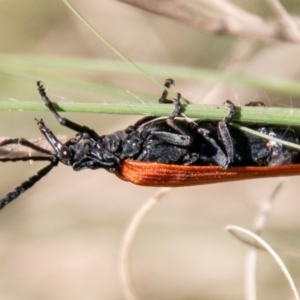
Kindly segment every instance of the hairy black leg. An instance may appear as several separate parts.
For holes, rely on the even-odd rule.
[[[36,145],[33,143],[23,138],[18,138],[14,139],[7,139],[3,141],[0,143],[0,147],[1,147],[13,144],[19,144],[21,145],[29,148],[39,152],[45,154],[51,155],[52,153],[49,151]]]
[[[235,107],[233,103],[231,101],[227,100],[225,103],[229,110],[228,114],[225,116],[224,120],[219,122],[218,125],[218,131],[221,139],[225,148],[228,160],[227,168],[234,160],[234,148],[232,139],[227,125],[231,120],[233,117],[235,113]]]
[[[180,122],[176,122],[176,118],[180,116],[181,109],[181,105],[180,101],[181,95],[179,92],[177,95],[177,98],[175,98],[173,103],[174,103],[175,108],[174,110],[168,119],[166,120],[167,124],[177,132],[182,135],[190,136],[189,132],[186,128],[186,126],[183,126]]]
[[[228,109],[228,113],[223,120],[226,123],[230,122],[235,114],[236,110],[235,111],[235,106],[233,102],[229,100],[226,100],[224,104],[226,105]]]
[[[175,98],[174,98],[173,102],[174,106],[174,110],[170,116],[170,119],[173,119],[180,116],[181,111],[182,107],[180,102],[181,96],[181,94],[179,93],[177,93],[177,97]]]
[[[210,132],[207,130],[200,127],[199,128],[198,126],[197,131],[202,137],[205,141],[205,146],[207,147],[209,155],[209,159],[213,161],[216,164],[224,169],[228,168],[228,158],[227,154],[225,154],[223,150],[218,144],[215,139],[209,136]],[[209,161],[207,156],[207,161]]]
[[[180,102],[181,94],[178,93],[177,96],[172,103],[174,103],[175,108],[173,112],[166,120],[166,122],[170,128],[172,128],[176,133],[167,132],[161,131],[157,131],[151,132],[151,137],[155,136],[157,138],[162,142],[166,142],[170,144],[181,146],[190,146],[192,143],[192,139],[189,133],[188,129],[187,129],[179,122],[177,122],[175,118],[179,116],[181,110],[181,106]],[[167,85],[171,84],[170,79],[168,80],[167,80],[165,85]],[[162,103],[166,103],[164,102],[159,102]]]
[[[210,157],[216,164],[226,170],[230,164],[234,161],[234,148],[230,132],[227,125],[231,120],[235,113],[235,106],[231,101],[227,100],[224,104],[228,106],[229,111],[223,120],[218,123],[218,130],[219,136],[223,145],[225,149],[225,153],[223,150],[218,144],[215,139],[209,136],[210,132],[207,130],[200,127],[197,128],[197,132],[204,138],[207,144],[208,149],[210,149]]]
[[[171,115],[170,116],[171,119],[173,119],[180,116],[180,114],[182,107],[180,102],[181,94],[179,93],[177,93],[177,97],[175,99],[171,100],[167,99],[168,94],[168,90],[164,90],[160,99],[159,98],[159,103],[163,104],[170,103],[174,104],[175,108]],[[170,88],[170,86],[175,84],[175,81],[172,79],[166,79],[164,86],[167,88]]]
[[[15,199],[22,193],[26,191],[30,188],[43,177],[47,175],[51,170],[54,167],[58,164],[58,161],[53,161],[53,162],[44,168],[39,171],[38,171],[36,175],[34,175],[27,180],[23,182],[20,186],[16,187],[13,191],[9,193],[4,197],[0,200],[0,210],[5,206]]]
[[[230,100],[226,100],[224,104],[228,107],[229,111],[227,115],[225,116],[224,120],[218,123],[218,131],[222,140],[228,159],[228,163],[227,167],[234,161],[234,157],[235,153],[234,152],[234,148],[230,132],[229,131],[227,124],[231,121],[235,114],[235,106]],[[250,101],[246,106],[264,107],[266,105],[262,102],[256,101]]]
[[[172,144],[188,146],[192,143],[189,133],[189,132],[185,127],[180,125],[180,123],[176,122],[175,118],[180,116],[181,111],[182,107],[180,101],[181,97],[181,93],[177,93],[177,97],[172,100],[167,99],[168,94],[168,90],[164,90],[160,99],[159,98],[159,103],[165,104],[166,103],[173,103],[175,108],[174,109],[174,110],[166,121],[169,126],[173,129],[180,134],[173,134],[162,132],[156,132],[155,135],[161,139],[161,140],[166,141]],[[170,88],[170,86],[175,84],[174,80],[172,79],[166,79],[164,86],[167,88]]]
[[[86,132],[87,133],[93,138],[97,139],[99,137],[98,136],[95,131],[92,130],[85,126],[80,125],[74,122],[69,120],[70,119],[63,118],[59,115],[54,107],[53,103],[50,100],[47,95],[44,87],[41,81],[36,82],[38,86],[38,90],[41,96],[41,97],[44,102],[46,106],[55,117],[61,125],[65,126],[70,129],[80,133]]]
[[[189,135],[189,131],[183,126],[178,122],[176,122],[175,118],[180,116],[181,109],[181,105],[180,101],[181,95],[179,92],[177,95],[177,98],[175,98],[173,103],[174,103],[175,108],[174,110],[167,120],[166,119],[167,124],[177,132],[182,135]]]
[[[168,91],[169,90],[165,89],[162,94],[161,98],[159,99],[159,103],[163,104],[164,102],[164,104],[169,103],[169,104],[174,102],[172,101],[174,100],[171,100],[167,99],[168,95]],[[175,82],[173,79],[166,79],[165,82],[164,86],[167,88],[169,88],[176,83]]]
[[[63,118],[59,115],[54,107],[52,102],[50,100],[47,95],[44,87],[41,81],[38,81],[37,83],[39,94],[40,92],[41,97],[44,102],[46,106],[51,112],[55,117],[60,124],[69,128],[77,132],[82,132],[86,131],[85,128],[85,126],[82,126],[69,120],[65,118]]]

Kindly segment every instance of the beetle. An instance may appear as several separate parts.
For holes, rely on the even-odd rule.
[[[76,136],[64,143],[60,142],[42,120],[35,119],[39,129],[54,150],[50,151],[22,138],[6,139],[0,143],[0,147],[15,144],[19,144],[37,151],[42,155],[21,157],[8,157],[0,158],[2,162],[13,161],[46,161],[50,163],[1,199],[0,204],[0,209],[15,199],[47,174],[60,163],[71,166],[75,172],[87,169],[95,170],[102,168],[116,175],[120,178],[138,185],[151,186],[170,186],[175,187],[214,183],[255,178],[295,175],[300,174],[300,156],[298,152],[279,143],[256,136],[239,130],[229,124],[235,113],[235,106],[229,99],[225,103],[228,108],[228,113],[222,121],[216,122],[197,120],[192,121],[181,117],[182,106],[180,100],[181,96],[179,92],[174,100],[168,100],[168,89],[164,90],[159,100],[160,103],[174,103],[174,110],[170,116],[165,118],[153,117],[145,117],[127,128],[108,135],[99,135],[92,129],[61,117],[48,97],[41,81],[37,82],[39,93],[44,103],[60,124],[76,132]],[[260,124],[252,124],[247,126],[259,132],[290,142],[299,144],[300,130],[296,127],[290,128]],[[171,79],[167,79],[164,87],[168,88],[175,82]],[[263,103],[251,102],[250,106],[261,106]]]

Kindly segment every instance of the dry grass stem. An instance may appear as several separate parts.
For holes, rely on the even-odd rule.
[[[257,259],[258,253],[258,249],[257,245],[253,245],[249,250],[246,255],[245,264],[245,296],[246,300],[257,300],[256,277]],[[285,179],[277,184],[269,198],[266,199],[262,205],[255,219],[254,224],[254,231],[257,235],[261,235],[262,232],[265,227],[269,213],[270,213],[273,203],[276,197],[280,191],[282,187],[285,182]]]
[[[278,15],[279,19],[279,20],[283,25],[285,27],[286,35],[290,35],[292,39],[300,39],[300,33],[298,25],[296,23],[290,15],[283,6],[279,0],[266,0],[267,4],[269,4],[270,8]]]
[[[249,18],[250,13],[244,18],[237,17],[237,12],[241,11],[241,9],[233,5],[227,5],[225,11],[225,1],[221,2],[223,5],[222,13],[218,14],[214,11],[207,10],[202,7],[202,5],[195,5],[187,1],[169,0],[162,1],[158,0],[118,0],[120,1],[160,15],[182,22],[192,27],[210,32],[215,34],[236,36],[246,38],[257,39],[267,41],[273,40],[282,41],[288,41],[294,43],[299,43],[300,41],[299,34],[295,33],[286,32],[280,22],[274,22],[261,21],[261,17],[252,15],[249,21]],[[222,14],[226,11],[226,15]]]
[[[0,157],[7,158],[23,157],[36,156],[36,155],[43,156],[43,154],[34,150],[28,148],[28,147],[20,145],[21,144],[12,144],[0,147]],[[47,150],[52,151],[53,149],[49,143],[48,142],[48,141],[42,138],[38,138],[36,139],[29,139],[30,142],[42,148]],[[66,136],[62,135],[58,135],[57,137],[60,141],[64,143],[68,140]],[[0,146],[3,141],[4,141],[8,139],[11,139],[11,137],[5,137],[1,136],[0,139]]]

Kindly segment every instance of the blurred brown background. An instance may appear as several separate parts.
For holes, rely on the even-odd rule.
[[[85,299],[123,299],[118,273],[120,248],[124,231],[134,213],[148,197],[153,196],[157,189],[136,186],[121,181],[105,171],[84,171],[76,173],[70,168],[59,166],[33,188],[0,212],[0,299],[10,300]],[[135,284],[141,299],[242,299],[244,294],[244,264],[247,247],[230,236],[224,229],[227,224],[236,224],[250,229],[263,201],[271,194],[280,179],[267,179],[243,182],[173,189],[145,219],[133,244],[131,264]],[[0,100],[23,101],[39,101],[35,81],[43,80],[53,101],[96,102],[117,101],[131,101],[136,90],[159,98],[161,90],[142,76],[128,76],[116,72],[107,73],[58,69],[52,73],[44,69],[12,64],[16,54],[16,61],[23,57],[47,59],[53,58],[86,58],[119,61],[117,57],[77,20],[61,1],[12,0],[0,2]],[[136,63],[148,62],[154,65],[162,64],[228,70],[266,78],[299,80],[300,75],[300,49],[298,45],[286,42],[254,40],[238,37],[214,35],[115,1],[74,1],[73,4],[83,16],[123,53]],[[222,103],[229,98],[239,105],[252,100],[264,101],[269,105],[296,107],[299,99],[290,95],[281,95],[238,85],[224,85],[219,82],[177,79],[176,90],[195,103]],[[299,178],[295,177],[287,181],[277,198],[263,235],[272,246],[282,248],[299,248]],[[42,118],[55,133],[73,136],[73,132],[61,127],[48,112],[2,112],[0,114],[0,136],[34,138],[41,137],[33,118]],[[273,260],[265,253],[259,253],[257,284],[259,299],[288,299],[291,295],[285,279]],[[41,168],[43,163],[0,163],[0,194],[4,195]],[[74,121],[91,127],[101,134],[110,133],[133,123],[138,117],[79,114],[64,114]],[[264,1],[236,1],[242,8],[267,19],[275,16]],[[299,258],[282,255],[296,283],[300,283]],[[98,92],[89,92],[77,84],[81,81],[98,83]],[[294,14],[299,14],[300,5],[293,1],[283,1],[284,6]],[[114,96],[104,94],[106,86],[115,87]],[[155,77],[162,83],[165,77]],[[176,79],[176,74],[167,76]]]

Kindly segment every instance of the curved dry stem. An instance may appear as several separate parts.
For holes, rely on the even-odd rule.
[[[258,253],[257,248],[251,247],[251,249],[247,252],[245,262],[245,299],[248,300],[256,300],[257,298],[256,283],[256,279],[257,259]]]
[[[226,227],[227,231],[237,238],[240,239],[239,234],[243,234],[249,237],[254,240],[254,243],[257,243],[267,251],[269,252],[269,253],[274,259],[284,274],[288,282],[296,300],[300,300],[300,296],[299,295],[295,284],[290,274],[285,265],[279,256],[267,242],[266,242],[260,237],[256,234],[248,230],[238,226],[232,225],[230,225]]]
[[[132,245],[138,229],[141,223],[152,209],[172,188],[162,188],[152,197],[147,200],[137,211],[132,218],[125,232],[121,248],[119,269],[120,273],[121,283],[124,293],[126,300],[138,300],[139,298],[135,288],[133,282],[129,265],[130,256]]]

